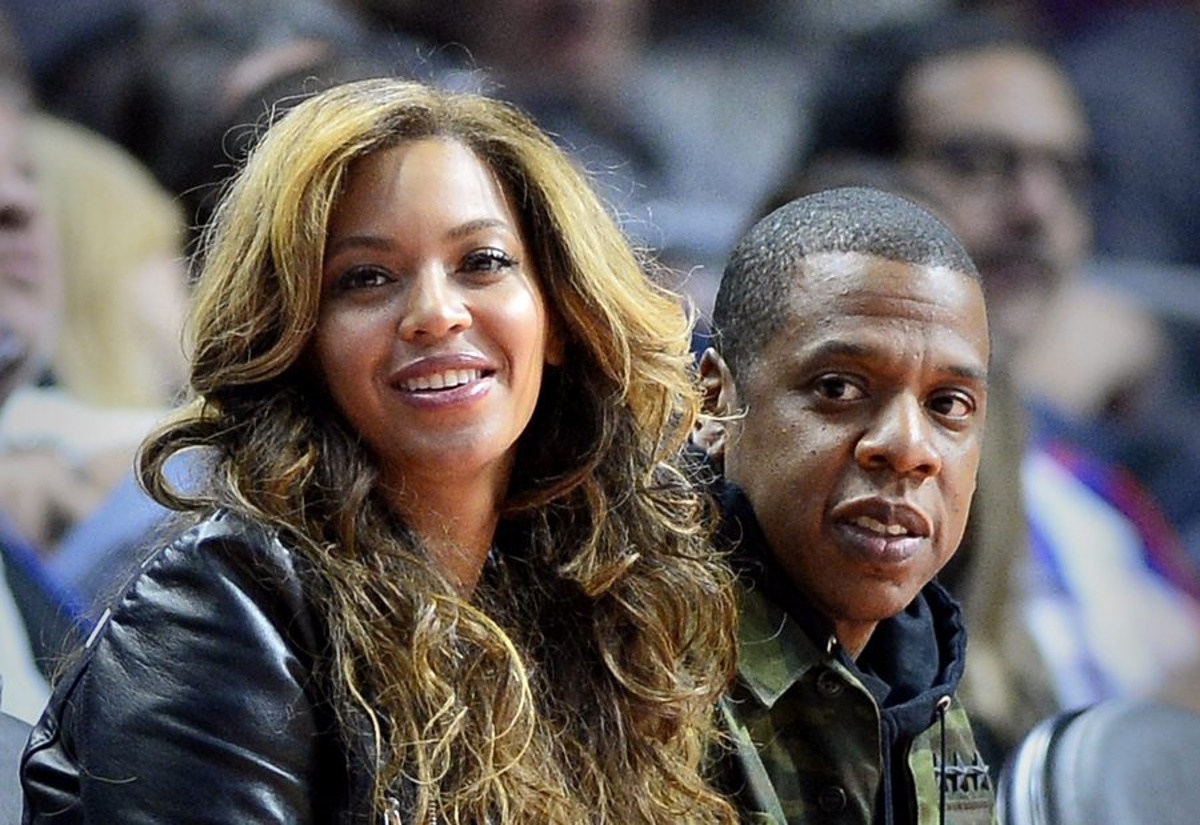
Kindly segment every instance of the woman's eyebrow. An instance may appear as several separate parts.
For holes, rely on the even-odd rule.
[[[382,236],[367,234],[353,234],[336,238],[327,244],[324,257],[328,258],[344,249],[354,247],[372,249],[383,251],[391,249],[391,244],[389,240]]]
[[[448,237],[456,239],[486,229],[499,228],[511,231],[509,223],[503,219],[487,217],[468,221],[452,228],[448,234]]]
[[[327,244],[325,255],[329,257],[349,247],[357,247],[387,251],[393,246],[385,236],[361,233],[339,237]],[[496,228],[512,231],[509,223],[499,218],[480,218],[465,222],[450,229],[446,236],[451,239],[458,239],[482,230]]]

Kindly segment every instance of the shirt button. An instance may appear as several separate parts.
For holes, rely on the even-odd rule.
[[[846,793],[843,788],[836,786],[826,786],[819,791],[818,798],[818,805],[823,812],[828,813],[835,813],[841,811],[846,807],[847,801]]]
[[[844,687],[842,679],[832,670],[824,670],[819,675],[817,679],[817,688],[820,693],[825,696],[831,697],[839,695],[842,691]]]

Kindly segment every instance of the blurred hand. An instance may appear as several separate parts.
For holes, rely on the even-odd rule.
[[[5,449],[0,455],[0,508],[21,533],[44,554],[50,555],[68,529],[98,506],[131,464],[132,453],[125,449],[102,453],[82,463],[73,461],[51,444]]]
[[[1150,313],[1115,289],[1078,279],[1062,291],[1047,313],[1043,322],[1017,358],[1013,375],[1025,396],[1044,401],[1070,418],[1084,419],[1101,415],[1107,410],[1124,406],[1123,400],[1139,390],[1154,374],[1166,350],[1165,336],[1158,322]]]

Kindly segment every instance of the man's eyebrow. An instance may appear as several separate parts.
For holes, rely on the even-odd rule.
[[[860,359],[887,353],[884,348],[848,341],[834,340],[823,342],[805,354],[806,359],[817,360],[833,358]],[[986,367],[981,368],[962,364],[951,364],[942,368],[945,372],[971,382],[986,384],[988,380],[988,371]]]
[[[956,365],[951,365],[946,368],[946,371],[965,380],[987,385],[989,378],[989,374],[987,368],[979,368]]]
[[[875,354],[879,351],[877,347],[869,347],[861,344],[844,341],[835,340],[823,342],[809,352],[809,356],[814,358],[835,357],[863,357]]]

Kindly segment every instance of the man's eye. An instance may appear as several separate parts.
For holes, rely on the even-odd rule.
[[[972,415],[976,408],[974,401],[967,395],[957,392],[951,392],[934,396],[929,403],[929,407],[937,414],[945,418],[956,420],[963,420]]]
[[[865,397],[863,389],[846,377],[837,375],[828,375],[819,377],[814,385],[815,392],[823,398],[831,400],[842,401],[856,400]]]
[[[469,252],[465,257],[462,264],[462,269],[467,272],[477,272],[484,273],[497,272],[517,265],[517,260],[507,253],[500,249],[492,247],[488,247]]]
[[[336,285],[337,289],[342,291],[382,286],[392,280],[391,276],[383,269],[373,266],[356,266],[346,271],[337,281]]]

